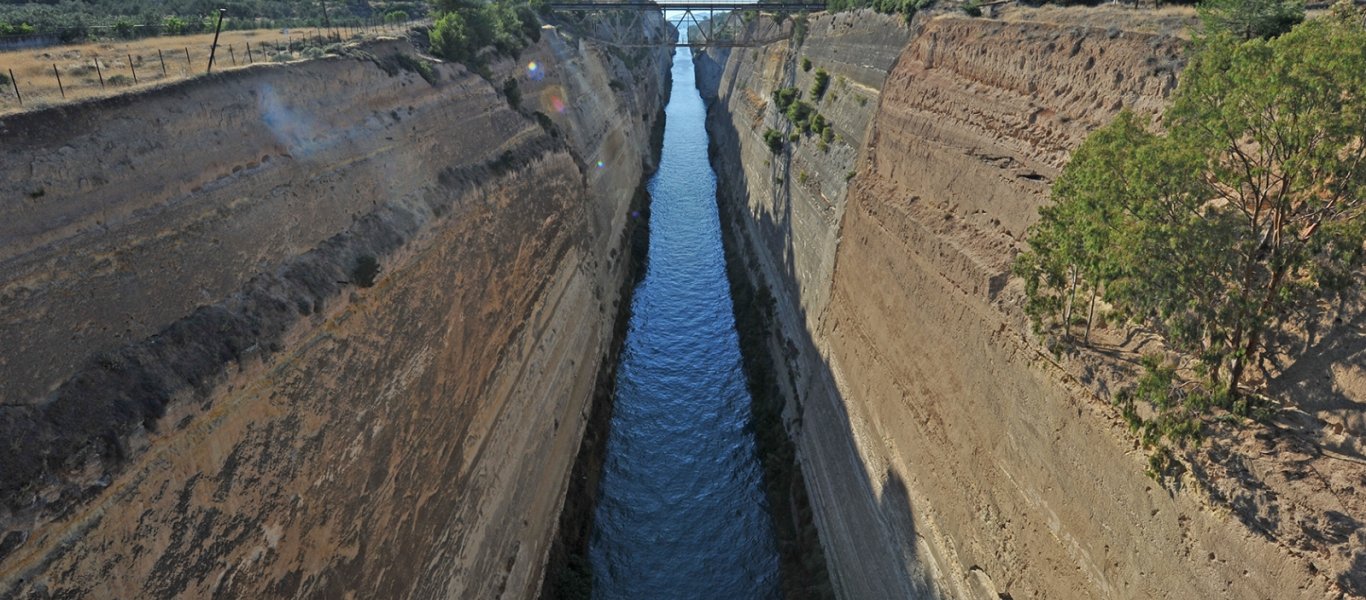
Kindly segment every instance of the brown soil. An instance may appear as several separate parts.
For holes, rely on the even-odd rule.
[[[207,34],[157,37],[126,41],[107,41],[0,52],[0,72],[7,76],[12,70],[23,102],[21,107],[12,85],[0,86],[0,115],[33,110],[80,100],[113,96],[205,74],[214,34]],[[348,42],[402,34],[402,29],[381,28],[371,31],[341,30],[340,36],[329,39],[327,30],[310,29],[267,29],[223,32],[219,39],[219,47],[214,59],[214,71],[235,69],[258,63],[300,59],[304,46],[323,46],[340,41]],[[54,65],[61,76],[61,88],[54,73]],[[280,55],[292,42],[292,51]]]

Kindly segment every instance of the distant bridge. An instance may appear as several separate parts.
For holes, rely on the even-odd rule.
[[[825,3],[803,2],[769,2],[667,0],[663,1],[631,0],[616,2],[586,0],[578,1],[569,0],[547,3],[549,9],[568,12],[611,12],[630,11],[633,17],[623,33],[629,35],[632,26],[638,25],[640,13],[662,11],[671,24],[683,34],[676,43],[643,43],[628,40],[624,34],[612,40],[599,40],[619,47],[656,47],[665,45],[700,48],[761,46],[788,38],[791,34],[785,26],[767,34],[754,34],[747,25],[743,15],[774,14],[785,15],[820,11],[826,8]],[[689,22],[701,39],[691,39],[685,27]]]

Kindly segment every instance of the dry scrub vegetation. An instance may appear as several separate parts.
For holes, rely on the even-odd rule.
[[[1078,10],[1074,7],[1048,5],[1033,7],[1015,4],[1003,7],[997,15],[999,19],[1012,22],[1034,22],[1088,27],[1110,30],[1159,34],[1189,38],[1190,29],[1199,23],[1195,6],[1170,5],[1155,9],[1151,8],[1136,9],[1110,4]]]
[[[208,65],[213,33],[182,36],[157,37],[123,41],[104,41],[0,52],[0,111],[1,115],[42,108],[72,101],[114,96],[204,74]],[[329,40],[327,29],[277,29],[222,32],[214,62],[214,72],[265,62],[276,62],[321,56],[323,46],[339,41],[335,37]],[[334,29],[343,41],[364,39],[401,33],[399,27],[378,27],[371,29]],[[23,99],[22,108],[8,79],[11,70]],[[65,98],[54,73],[54,66],[60,72]]]

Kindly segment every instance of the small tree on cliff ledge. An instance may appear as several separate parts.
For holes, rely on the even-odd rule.
[[[1030,249],[1020,256],[1015,271],[1027,280],[1028,310],[1040,327],[1062,316],[1071,321],[1078,295],[1098,294],[1125,315],[1162,333],[1171,347],[1192,355],[1212,388],[1237,396],[1249,365],[1275,352],[1279,334],[1314,317],[1312,308],[1357,283],[1366,235],[1366,29],[1357,10],[1337,9],[1334,16],[1310,21],[1277,38],[1240,41],[1228,32],[1210,32],[1196,41],[1195,52],[1164,119],[1166,133],[1150,133],[1147,119],[1127,113],[1095,133],[1079,148],[1053,188],[1054,205],[1041,210],[1041,220],[1029,232]]]

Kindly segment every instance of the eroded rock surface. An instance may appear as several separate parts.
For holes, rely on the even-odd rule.
[[[0,597],[526,597],[534,595],[617,313],[636,188],[655,156],[650,139],[668,87],[668,48],[631,57],[549,30],[517,60],[493,64],[495,86],[457,64],[434,64],[431,82],[415,66],[419,51],[403,40],[350,47],[345,56],[285,65],[263,65],[128,96],[0,119],[0,438]],[[673,32],[656,17],[640,34],[662,40]],[[507,78],[519,80],[520,104],[502,95]]]
[[[1052,181],[1084,136],[1123,109],[1159,114],[1177,83],[1184,41],[1135,13],[1101,28],[1087,9],[1052,9],[1030,17],[1003,20],[920,14],[909,26],[867,13],[812,17],[805,40],[763,50],[712,50],[698,63],[704,95],[712,102],[709,118],[729,235],[744,249],[750,278],[772,290],[783,331],[769,342],[788,395],[789,428],[795,438],[835,586],[845,598],[1329,598],[1359,595],[1366,510],[1359,499],[1366,475],[1352,456],[1331,460],[1309,443],[1274,460],[1264,450],[1277,442],[1220,440],[1185,458],[1194,469],[1164,487],[1145,474],[1146,456],[1108,402],[1135,353],[1118,328],[1099,334],[1101,351],[1054,358],[1030,333],[1008,268]],[[763,139],[766,130],[792,131],[770,97],[781,86],[809,90],[813,75],[799,68],[802,56],[832,75],[831,89],[816,109],[834,120],[838,139],[825,151],[811,135],[772,154]],[[1366,347],[1358,332],[1347,331],[1334,351],[1348,363]],[[1351,391],[1352,369],[1334,370],[1335,389]]]

